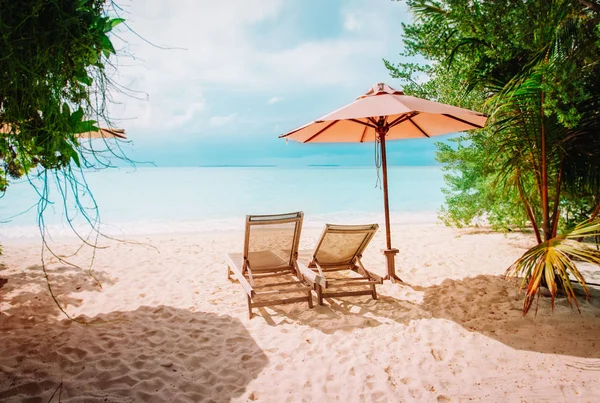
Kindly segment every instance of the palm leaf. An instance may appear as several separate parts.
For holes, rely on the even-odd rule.
[[[586,300],[589,300],[590,294],[582,274],[577,268],[575,260],[600,265],[600,251],[592,248],[586,244],[575,240],[584,237],[594,237],[600,235],[600,219],[579,224],[570,232],[539,244],[529,250],[520,258],[509,267],[506,273],[506,277],[523,276],[521,289],[527,288],[523,308],[523,315],[527,314],[543,283],[547,286],[551,294],[553,311],[556,294],[559,289],[563,291],[571,308],[574,304],[580,313],[578,301],[569,275],[573,276],[581,285],[585,293]]]

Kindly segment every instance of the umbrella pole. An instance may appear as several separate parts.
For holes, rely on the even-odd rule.
[[[383,252],[386,258],[388,275],[384,278],[393,282],[391,283],[400,282],[404,282],[395,274],[395,256],[400,250],[391,247],[391,236],[389,212],[388,187],[387,174],[387,165],[386,154],[385,137],[387,129],[377,130],[381,146],[381,156],[383,179],[384,207],[386,236],[386,248]]]

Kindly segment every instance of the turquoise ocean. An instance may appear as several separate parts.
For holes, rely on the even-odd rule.
[[[145,167],[109,169],[85,172],[85,179],[98,206],[102,232],[116,235],[231,230],[243,230],[245,215],[280,213],[302,210],[305,214],[305,226],[321,226],[325,223],[383,223],[383,195],[376,167],[314,167],[292,168],[268,167]],[[441,167],[427,166],[399,166],[388,168],[391,223],[413,223],[433,221],[444,200],[441,190],[444,183]],[[12,184],[0,202],[0,236],[8,238],[34,237],[40,235],[37,224],[39,195],[33,185],[42,190],[41,182],[21,180]],[[82,214],[73,208],[73,196],[69,191],[65,207],[57,189],[65,189],[64,183],[50,187],[48,208],[44,211],[44,221],[52,234],[69,236],[68,218],[77,229],[86,229],[86,224]],[[91,196],[87,194],[80,198],[84,206],[92,207]]]

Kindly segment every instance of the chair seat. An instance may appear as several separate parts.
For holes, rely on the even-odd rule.
[[[273,251],[265,251],[249,253],[249,260],[253,272],[266,271],[270,271],[281,268],[289,268],[289,258],[285,259],[285,252],[277,250]],[[243,253],[228,253],[227,256],[233,265],[234,264],[241,272],[244,259]]]

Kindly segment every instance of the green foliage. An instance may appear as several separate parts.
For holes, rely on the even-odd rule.
[[[417,17],[414,23],[403,25],[405,36],[404,57],[419,55],[432,62],[424,65],[403,62],[395,65],[385,61],[392,75],[402,81],[406,92],[486,112],[490,115],[490,127],[475,133],[467,133],[449,145],[438,145],[437,159],[446,165],[446,208],[441,211],[442,220],[451,225],[468,225],[479,218],[486,218],[496,228],[522,227],[529,221],[542,239],[551,239],[558,229],[572,227],[574,218],[588,218],[600,201],[600,147],[599,143],[600,85],[599,13],[577,0],[554,0],[543,2],[532,0],[511,0],[500,2],[460,0],[409,0],[408,4]]]
[[[496,228],[522,227],[529,222],[539,243],[509,268],[508,274],[523,276],[527,289],[523,313],[527,314],[541,286],[549,287],[553,301],[558,290],[563,291],[571,304],[578,304],[568,274],[576,277],[589,297],[585,281],[575,266],[574,259],[600,264],[600,253],[581,242],[582,237],[600,235],[600,222],[594,219],[600,211],[600,43],[599,38],[600,4],[587,0],[507,0],[502,2],[478,0],[407,0],[417,18],[416,23],[405,25],[405,56],[420,55],[433,62],[422,67],[411,63],[386,64],[393,76],[403,80],[407,92],[485,111],[490,117],[487,128],[455,139],[451,145],[439,144],[437,157],[446,167],[446,208],[441,211],[443,221],[451,225],[468,225],[478,218],[484,217]],[[567,235],[557,236],[558,230],[564,231]]]
[[[526,289],[526,296],[523,309],[524,315],[529,311],[540,287],[544,285],[548,288],[551,294],[553,310],[555,297],[559,290],[565,294],[570,305],[574,304],[579,308],[576,295],[569,277],[569,273],[581,283],[587,299],[589,299],[589,290],[583,278],[576,265],[576,261],[600,265],[600,252],[578,240],[585,237],[596,237],[600,235],[600,219],[578,225],[572,230],[562,236],[556,237],[539,244],[526,252],[523,256],[510,266],[506,273],[508,277],[519,276],[523,278],[521,287]]]
[[[108,34],[122,19],[109,17],[105,10],[105,0],[0,0],[0,190],[5,191],[10,178],[19,178],[39,165],[44,169],[56,170],[64,168],[73,163],[79,166],[81,162],[79,157],[80,149],[76,134],[96,129],[96,120],[104,118],[104,91],[107,81],[105,69],[108,59],[115,51]]]
[[[519,204],[519,193],[515,187],[506,186],[501,174],[494,167],[497,158],[502,157],[493,139],[493,134],[489,127],[475,132],[467,133],[443,143],[436,143],[437,148],[436,159],[444,165],[446,187],[443,191],[446,197],[446,206],[441,208],[440,217],[447,225],[462,227],[472,225],[484,219],[490,223],[494,229],[505,230],[524,227],[527,223],[525,211]],[[401,62],[395,65],[388,61],[384,61],[392,76],[400,80],[406,93],[413,95],[475,110],[484,110],[484,105],[488,94],[484,88],[473,86],[467,78],[472,75],[469,70],[469,63],[463,63],[462,59],[469,61],[470,57],[458,52],[452,54],[453,63],[447,61],[448,53],[443,45],[451,39],[452,32],[442,14],[436,12],[427,18],[421,18],[414,24],[403,24],[405,35],[405,51],[401,54],[401,58],[410,58],[414,56],[424,56],[433,62],[429,64],[420,64],[408,62]],[[414,10],[430,10],[419,2],[408,2]],[[431,6],[433,10],[440,11],[437,7]],[[439,29],[446,26],[447,30]]]
[[[479,218],[484,218],[496,230],[506,231],[518,228],[524,228],[527,224],[527,216],[522,206],[517,192],[511,192],[512,188],[507,184],[499,185],[503,176],[500,172],[495,174],[491,159],[482,159],[481,155],[498,147],[493,142],[484,148],[486,134],[483,130],[450,140],[450,144],[441,142],[437,143],[437,160],[443,164],[447,189],[442,189],[446,197],[446,207],[442,207],[440,217],[446,225],[461,227],[477,224]]]

